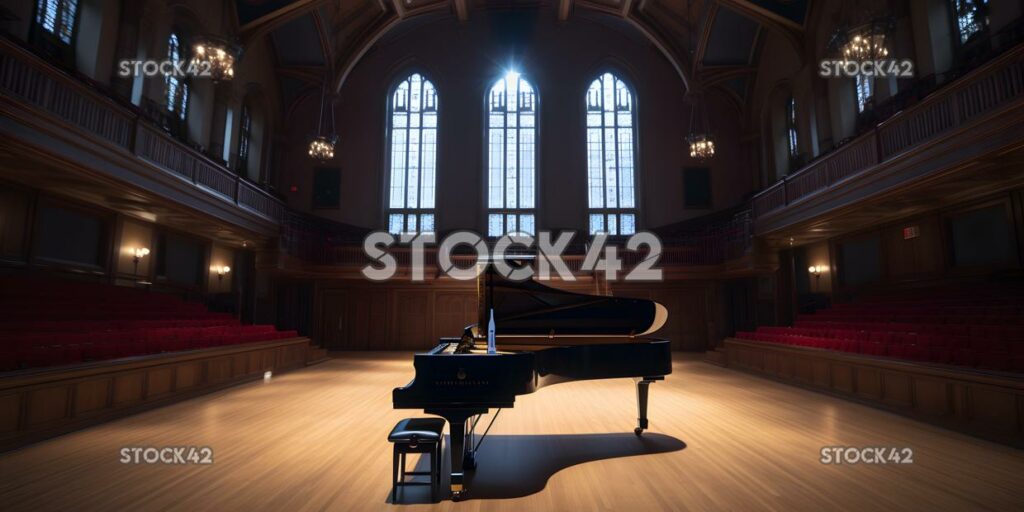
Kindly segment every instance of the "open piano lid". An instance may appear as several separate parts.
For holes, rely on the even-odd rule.
[[[497,337],[560,337],[569,336],[592,337],[627,337],[648,335],[660,329],[668,319],[665,306],[651,300],[583,294],[559,290],[531,280],[518,282],[507,279],[497,272],[493,265],[488,265],[478,276],[478,326],[486,326],[493,307]],[[509,258],[511,265],[524,264],[521,258]],[[487,334],[481,329],[474,329],[476,337]]]

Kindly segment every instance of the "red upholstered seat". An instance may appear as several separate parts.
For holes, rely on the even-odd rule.
[[[735,334],[737,338],[935,363],[956,365],[1002,371],[1024,372],[1024,287],[975,286],[938,289],[910,290],[882,295],[857,302],[841,304],[809,314],[800,314],[792,327],[768,326]]]
[[[9,277],[0,280],[0,371],[51,366],[213,347],[229,344],[265,341],[298,336],[294,331],[279,332],[271,325],[244,326],[230,314],[209,312],[203,304],[186,302],[177,297],[123,287],[92,283]]]

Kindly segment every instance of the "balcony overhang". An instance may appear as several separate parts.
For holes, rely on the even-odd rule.
[[[199,234],[225,243],[258,243],[278,237],[285,207],[279,200],[191,148],[173,139],[131,110],[7,40],[0,40],[0,65],[5,73],[0,79],[0,178],[119,212],[129,216]]]
[[[903,112],[758,194],[754,199],[754,234],[776,248],[804,244],[859,230],[955,204],[1024,187],[1024,90],[1024,46],[1018,46]]]

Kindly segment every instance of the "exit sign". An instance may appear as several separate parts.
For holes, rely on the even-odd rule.
[[[902,232],[904,240],[908,240],[916,238],[920,236],[920,230],[919,226],[911,226],[903,228]]]

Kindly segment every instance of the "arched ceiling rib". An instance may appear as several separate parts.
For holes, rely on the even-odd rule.
[[[723,87],[740,97],[755,75],[757,49],[764,29],[781,35],[802,56],[803,27],[809,4],[808,0],[238,0],[239,37],[245,45],[260,37],[271,37],[281,73],[290,80],[299,80],[319,88],[325,75],[337,91],[358,61],[384,34],[406,21],[422,15],[449,13],[461,21],[471,20],[474,11],[490,8],[524,8],[550,6],[558,20],[567,21],[582,8],[618,17],[630,23],[660,50],[674,67],[687,88]],[[312,69],[318,66],[323,70],[319,73]],[[294,82],[287,90],[296,90]],[[286,103],[295,99],[285,97]]]

